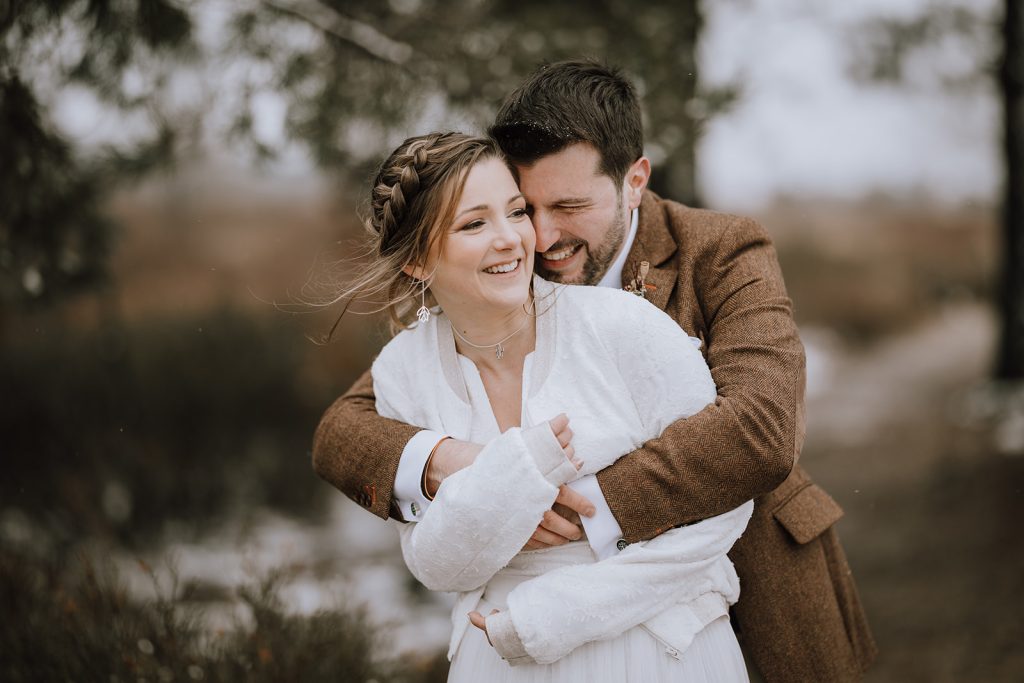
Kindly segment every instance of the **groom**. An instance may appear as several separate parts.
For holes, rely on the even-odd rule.
[[[490,130],[514,166],[537,233],[537,272],[552,281],[628,288],[670,314],[701,346],[717,386],[718,399],[700,413],[670,425],[664,433],[595,475],[584,477],[562,491],[556,510],[545,517],[527,547],[547,547],[580,537],[578,520],[601,558],[669,529],[722,513],[753,497],[756,508],[747,530],[730,554],[741,580],[742,595],[732,619],[746,654],[766,681],[845,681],[858,679],[875,655],[875,646],[833,526],[843,511],[796,463],[803,441],[804,356],[772,243],[762,227],[748,219],[689,208],[646,191],[651,166],[644,154],[640,110],[632,85],[616,71],[589,60],[544,65],[507,98]],[[368,372],[325,413],[315,437],[313,456],[316,472],[374,514],[412,521],[422,516],[443,477],[470,463],[479,447],[377,416]]]

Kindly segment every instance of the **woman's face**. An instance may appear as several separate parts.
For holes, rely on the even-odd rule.
[[[492,158],[480,161],[470,169],[451,224],[443,227],[439,256],[433,256],[424,271],[428,276],[436,263],[436,269],[430,282],[430,290],[443,309],[451,308],[502,311],[520,306],[527,301],[533,270],[535,232],[526,211],[526,203],[504,161]]]

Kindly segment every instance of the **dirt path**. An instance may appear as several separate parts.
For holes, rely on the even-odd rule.
[[[954,308],[912,332],[855,355],[828,353],[817,363],[815,345],[829,342],[808,334],[812,379],[808,407],[809,430],[803,463],[848,511],[839,527],[883,654],[869,676],[870,681],[1019,681],[1024,673],[1024,546],[1018,525],[1024,517],[1024,457],[995,451],[992,420],[985,418],[983,387],[996,331],[990,312],[979,305]]]

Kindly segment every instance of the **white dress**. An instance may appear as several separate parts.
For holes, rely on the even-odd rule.
[[[676,419],[696,413],[716,397],[706,363],[684,333],[665,313],[631,294],[606,288],[561,286],[534,279],[538,308],[536,350],[525,359],[521,427],[500,433],[475,364],[456,353],[450,325],[442,314],[393,338],[372,366],[379,414],[486,445],[472,466],[446,479],[419,523],[398,524],[404,557],[412,573],[430,589],[457,592],[450,649],[452,681],[746,681],[744,663],[726,615],[739,594],[738,578],[726,554],[749,520],[752,502],[710,520],[672,530],[599,561],[585,540],[548,550],[520,552],[563,482],[598,471],[655,436]],[[546,421],[562,411],[569,415],[576,451],[586,464],[579,474],[565,458]],[[474,608],[484,614],[501,610],[487,622],[495,647],[466,618]]]

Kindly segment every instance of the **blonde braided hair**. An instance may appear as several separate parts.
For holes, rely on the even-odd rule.
[[[468,172],[476,163],[489,158],[505,159],[493,139],[454,132],[434,133],[406,139],[379,167],[372,185],[369,215],[365,221],[370,243],[369,250],[372,260],[343,291],[326,304],[349,299],[327,336],[328,340],[354,300],[371,297],[380,299],[372,312],[388,311],[394,333],[410,325],[413,310],[418,306],[421,282],[405,274],[402,269],[409,265],[423,265],[436,245],[440,244],[446,227],[451,224]]]

